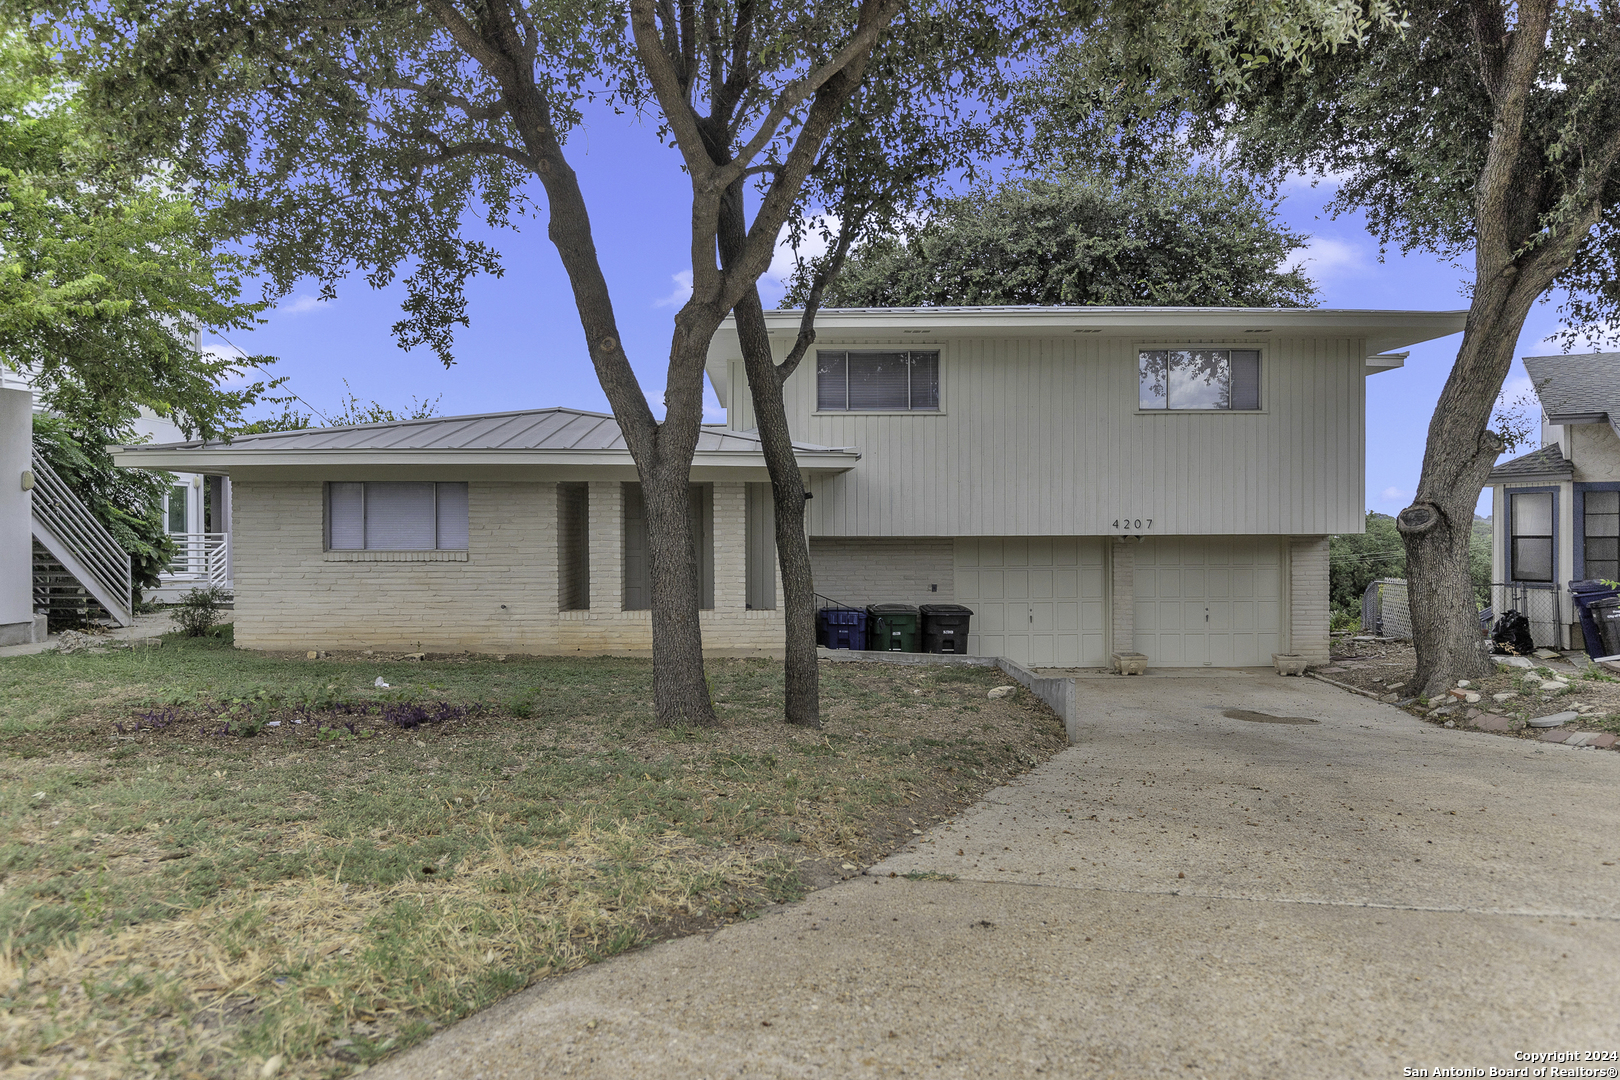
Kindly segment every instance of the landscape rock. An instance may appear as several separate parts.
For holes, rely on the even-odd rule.
[[[1554,659],[1562,659],[1562,654],[1553,650],[1544,648],[1535,650],[1531,655],[1539,659],[1547,660]]]
[[[1467,692],[1464,698],[1464,701],[1469,704],[1475,704],[1481,701],[1481,695],[1474,692]]]
[[[1466,689],[1471,686],[1471,682],[1466,679],[1459,679],[1457,682],[1457,687]]]
[[[1538,687],[1539,691],[1552,693],[1561,691],[1568,688],[1569,683],[1556,680],[1547,680],[1539,683]]]
[[[1492,695],[1493,700],[1499,703],[1509,700],[1517,696],[1516,692],[1500,692]]]
[[[1497,656],[1493,658],[1497,665],[1510,668],[1529,669],[1534,667],[1533,663],[1528,659],[1524,657],[1514,656]]]
[[[1006,685],[993,688],[988,691],[988,698],[993,700],[1008,697],[1016,692],[1016,686],[1010,685]]]
[[[1530,719],[1528,722],[1531,727],[1542,728],[1553,728],[1578,718],[1579,714],[1573,711],[1566,711]]]
[[[1473,721],[1473,726],[1480,730],[1496,732],[1507,732],[1513,729],[1509,718],[1495,714],[1485,714],[1480,716]]]

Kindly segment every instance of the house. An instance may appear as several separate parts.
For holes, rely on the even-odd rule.
[[[1535,644],[1580,649],[1583,639],[1568,587],[1571,581],[1595,579],[1620,580],[1620,352],[1558,356],[1526,357],[1523,362],[1542,406],[1541,448],[1497,465],[1488,476],[1493,502],[1493,606],[1498,612],[1512,607],[1528,615]]]
[[[813,495],[808,524],[817,591],[831,604],[959,602],[974,610],[969,651],[1050,667],[1107,665],[1111,652],[1144,652],[1155,666],[1249,666],[1289,650],[1325,662],[1328,636],[1327,535],[1363,527],[1365,377],[1402,366],[1400,348],[1460,331],[1465,313],[1285,309],[963,308],[829,311],[818,316],[818,342],[784,388],[797,457]],[[634,468],[613,418],[564,408],[248,436],[227,445],[195,442],[123,448],[120,464],[231,478],[238,643],[251,648],[395,648],[530,652],[642,652],[652,647],[643,522]],[[692,504],[703,571],[705,647],[717,653],[780,652],[782,639],[769,490],[734,331],[722,330],[712,345],[706,370],[727,413],[724,425],[705,426],[692,472]],[[767,313],[773,343],[784,355],[798,329],[797,312]]]

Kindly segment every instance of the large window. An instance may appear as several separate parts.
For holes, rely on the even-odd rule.
[[[1210,349],[1166,349],[1139,351],[1139,408],[1145,410],[1260,410],[1260,354],[1257,350]]]
[[[189,487],[181,485],[173,485],[170,490],[167,507],[167,532],[172,535],[185,534],[189,532],[188,498]]]
[[[327,486],[327,547],[331,550],[465,550],[468,546],[468,484],[462,483],[404,482],[333,482]]]
[[[1510,554],[1511,580],[1529,582],[1549,582],[1554,581],[1553,492],[1532,492],[1510,494]]]
[[[1620,491],[1601,491],[1589,490],[1584,493],[1584,547],[1583,574],[1588,579],[1620,580]]]
[[[937,411],[939,407],[939,351],[819,350],[817,354],[818,411]]]

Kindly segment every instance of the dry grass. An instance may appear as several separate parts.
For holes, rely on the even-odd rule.
[[[1047,757],[1063,744],[1058,721],[1028,694],[988,701],[1000,673],[978,669],[837,664],[823,667],[827,727],[818,733],[782,726],[777,666],[748,660],[710,664],[721,730],[672,732],[651,725],[646,663],[633,661],[517,660],[384,665],[397,697],[482,706],[453,721],[406,730],[383,723],[368,688],[379,662],[278,660],[204,643],[124,655],[0,660],[0,1077],[229,1077],[346,1075],[525,985],[651,940],[748,916],[883,856],[996,783]],[[355,726],[314,728],[308,702],[318,698]],[[256,738],[216,735],[223,718],[265,725]],[[133,718],[161,703],[170,722],[131,735]]]

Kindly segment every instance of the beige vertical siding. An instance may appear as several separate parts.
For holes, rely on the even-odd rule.
[[[1267,337],[1263,340],[1185,343],[1263,348],[1261,412],[1138,412],[1136,355],[1140,341],[1124,338],[959,338],[941,344],[941,412],[904,414],[815,413],[815,366],[809,358],[785,386],[790,421],[796,439],[824,445],[859,447],[864,457],[855,471],[813,480],[812,535],[1096,535],[1122,531],[1110,523],[1124,516],[1153,520],[1152,534],[1320,534],[1360,530],[1364,493],[1364,346],[1360,340]],[[731,404],[734,414],[749,395],[735,364]],[[917,348],[922,341],[887,342]]]

